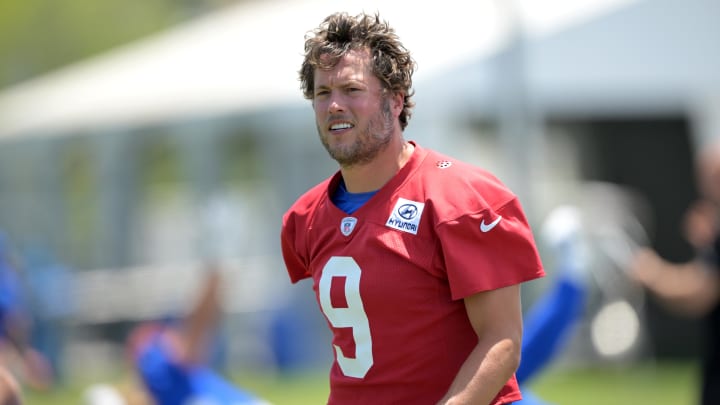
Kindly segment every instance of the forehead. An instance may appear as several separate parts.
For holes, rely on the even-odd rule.
[[[364,49],[360,50],[351,50],[339,59],[335,66],[329,69],[316,69],[314,74],[316,87],[321,86],[328,86],[340,82],[350,81],[350,80],[368,83],[379,82],[372,72],[371,58],[369,50]],[[320,60],[328,59],[328,55],[323,55]]]

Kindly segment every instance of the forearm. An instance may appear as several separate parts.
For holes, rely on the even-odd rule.
[[[445,396],[439,403],[443,405],[470,404],[490,404],[504,385],[512,376],[519,364],[520,358],[520,343],[508,338],[490,343],[479,342],[462,366]]]
[[[184,360],[190,363],[200,363],[204,361],[207,354],[208,341],[214,333],[221,316],[221,277],[218,269],[212,268],[207,270],[208,272],[198,298],[186,319],[184,334]]]
[[[682,265],[677,265],[664,262],[653,278],[646,280],[645,285],[653,292],[676,309],[687,315],[702,315],[712,308],[718,300],[718,276],[703,268],[703,264],[697,261]]]

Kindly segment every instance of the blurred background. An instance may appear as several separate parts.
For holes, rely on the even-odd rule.
[[[131,325],[183,311],[191,301],[206,257],[221,257],[225,276],[225,318],[217,361],[229,370],[259,374],[318,371],[321,379],[332,355],[324,321],[319,315],[309,282],[290,285],[278,248],[282,212],[304,191],[337,169],[317,140],[311,106],[302,96],[296,74],[302,59],[304,34],[334,10],[378,12],[393,25],[419,64],[414,83],[417,106],[405,138],[492,170],[519,195],[535,230],[552,208],[585,195],[588,184],[610,184],[632,192],[643,208],[635,212],[646,227],[651,244],[668,260],[686,260],[693,252],[678,232],[685,208],[697,195],[693,160],[700,147],[720,134],[720,3],[714,0],[446,1],[441,2],[282,0],[137,0],[115,1],[67,0],[0,1],[0,227],[25,281],[35,321],[34,342],[53,362],[63,384],[76,385],[111,379],[122,368],[123,340]],[[673,315],[650,298],[635,306],[635,319],[616,312],[600,335],[592,328],[606,302],[601,288],[557,366],[558,370],[598,366],[613,370],[695,360],[700,332],[695,322]],[[680,403],[691,403],[694,393],[694,368],[681,368]],[[545,290],[552,277],[527,284],[525,302],[529,305]],[[562,377],[547,383],[562,388]]]

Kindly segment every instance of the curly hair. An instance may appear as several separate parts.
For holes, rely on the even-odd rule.
[[[373,16],[362,13],[354,17],[350,16],[346,13],[334,13],[326,18],[319,27],[306,36],[304,59],[299,74],[304,97],[310,100],[314,99],[314,77],[315,69],[331,69],[351,50],[369,49],[372,59],[372,69],[374,74],[381,82],[385,90],[404,94],[404,104],[399,120],[402,130],[407,126],[415,104],[411,99],[414,93],[412,86],[412,77],[416,64],[409,52],[401,43],[393,28],[385,21],[381,21],[378,13]]]

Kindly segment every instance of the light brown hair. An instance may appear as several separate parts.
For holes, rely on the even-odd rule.
[[[304,97],[310,100],[314,99],[314,75],[316,69],[332,69],[339,60],[351,50],[367,49],[371,53],[373,74],[381,81],[385,90],[405,95],[403,109],[399,117],[400,127],[404,130],[411,116],[414,103],[411,99],[414,93],[412,86],[412,78],[416,65],[409,52],[401,43],[393,28],[385,21],[381,21],[379,15],[360,14],[354,17],[344,13],[334,13],[326,18],[319,27],[306,36],[305,45],[305,55],[299,74]]]

